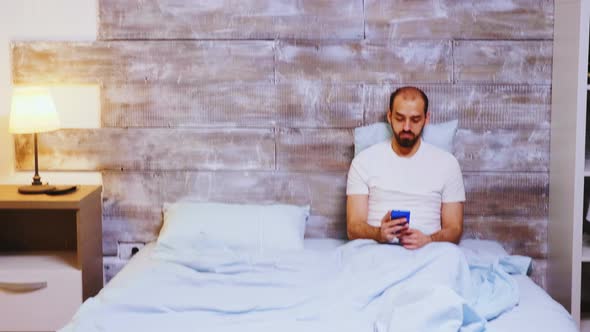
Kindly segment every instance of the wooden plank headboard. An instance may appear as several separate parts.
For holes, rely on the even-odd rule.
[[[353,128],[383,120],[390,92],[405,84],[421,86],[430,97],[432,122],[460,119],[454,148],[463,170],[467,194],[465,236],[499,240],[512,252],[536,258],[536,280],[544,285],[544,264],[547,253],[548,172],[553,15],[553,1],[515,1],[512,7],[472,4],[468,7],[457,1],[445,1],[447,16],[434,15],[432,7],[400,1],[350,0],[323,7],[304,2],[283,3],[288,16],[262,10],[256,17],[234,12],[228,0],[214,9],[164,0],[145,1],[132,5],[112,0],[100,0],[99,42],[15,42],[12,48],[14,84],[101,84],[101,129],[68,129],[40,135],[40,166],[54,170],[97,170],[103,173],[104,199],[104,256],[115,256],[120,242],[144,242],[154,240],[161,225],[161,203],[190,195],[202,200],[237,202],[280,202],[312,205],[312,216],[306,233],[310,237],[345,237],[345,176],[353,156]],[[31,169],[31,137],[16,136],[17,169]],[[246,5],[264,8],[271,5],[264,0],[248,0]],[[420,20],[397,19],[400,12]],[[502,20],[482,20],[499,14]]]

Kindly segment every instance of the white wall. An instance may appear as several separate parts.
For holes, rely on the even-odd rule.
[[[39,41],[43,40],[76,41],[91,41],[96,39],[97,19],[98,13],[96,0],[0,0],[0,183],[26,183],[31,181],[32,172],[14,172],[14,145],[12,137],[8,132],[8,123],[10,108],[10,97],[12,93],[10,55],[10,41],[15,40],[21,40]],[[63,128],[95,128],[100,126],[100,113],[99,86],[61,86],[51,87]],[[73,183],[81,184],[94,183],[101,183],[100,173],[94,172],[63,173],[53,172],[40,172],[43,182],[68,184]]]

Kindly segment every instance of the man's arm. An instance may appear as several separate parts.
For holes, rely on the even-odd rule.
[[[448,173],[449,176],[443,187],[441,213],[441,230],[431,235],[430,238],[433,241],[459,243],[463,230],[463,220],[465,193],[462,175],[459,164],[455,158]]]
[[[350,240],[359,239],[372,239],[378,242],[383,243],[391,242],[396,238],[396,234],[401,234],[407,230],[408,226],[405,218],[390,220],[390,210],[382,218],[380,227],[376,227],[369,225],[367,221],[368,217],[368,195],[347,195],[347,235]]]
[[[379,242],[382,242],[380,228],[372,226],[367,223],[368,215],[368,195],[347,195],[347,234],[349,239],[352,240],[362,238],[372,239]]]
[[[418,249],[431,242],[450,242],[458,244],[461,238],[463,227],[463,202],[455,202],[451,203],[442,203],[441,210],[441,230],[429,236],[416,229],[410,229],[403,234],[400,239],[403,246],[408,249]]]
[[[441,230],[431,235],[430,237],[432,241],[443,242],[443,241],[450,242],[457,244],[459,243],[463,230],[463,220],[464,202],[453,202],[451,203],[442,203],[441,212]]]

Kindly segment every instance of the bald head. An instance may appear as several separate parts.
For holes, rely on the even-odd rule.
[[[424,106],[424,115],[426,115],[428,108],[428,99],[425,93],[421,89],[414,87],[410,86],[407,86],[396,89],[390,96],[389,111],[393,111],[394,104],[397,99],[401,99],[411,101],[415,101],[418,99],[422,99]]]

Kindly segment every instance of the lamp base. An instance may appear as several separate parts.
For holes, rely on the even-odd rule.
[[[22,194],[42,194],[48,191],[54,190],[56,186],[44,185],[28,185],[24,186],[20,186],[17,191]]]

